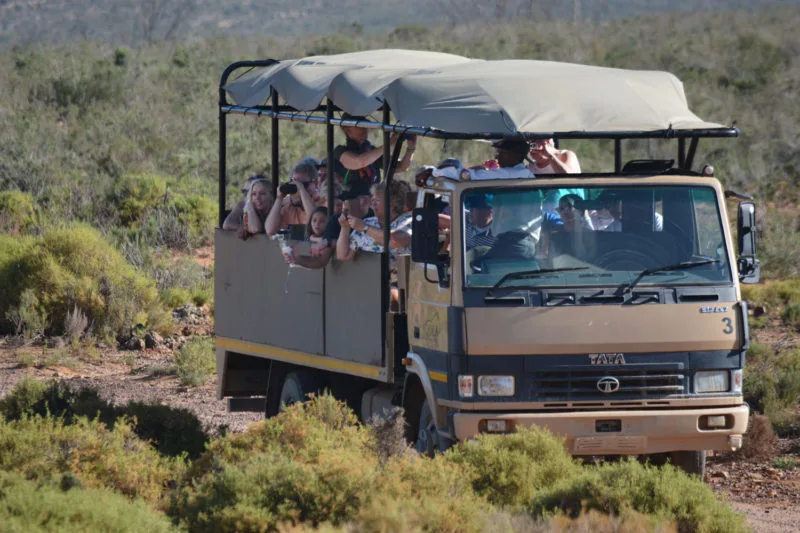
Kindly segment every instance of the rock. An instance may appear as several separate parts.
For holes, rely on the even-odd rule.
[[[711,473],[711,477],[714,478],[730,479],[730,474],[726,471],[719,471]]]
[[[162,337],[158,333],[154,331],[149,331],[145,336],[144,340],[146,348],[156,348],[160,346],[164,341]]]
[[[129,350],[135,350],[139,351],[145,349],[145,343],[142,339],[132,336],[124,343],[123,348]]]
[[[50,343],[49,343],[51,348],[58,349],[64,348],[66,346],[66,342],[64,338],[62,337],[54,337],[50,339]]]

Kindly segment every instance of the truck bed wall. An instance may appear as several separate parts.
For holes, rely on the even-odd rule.
[[[290,269],[283,259],[277,242],[260,234],[242,242],[234,232],[217,229],[215,235],[215,332],[218,337],[309,354],[327,356],[338,360],[373,366],[382,366],[382,353],[380,307],[380,255],[361,253],[352,263],[332,261],[325,270]],[[298,254],[306,253],[309,245],[295,242]]]

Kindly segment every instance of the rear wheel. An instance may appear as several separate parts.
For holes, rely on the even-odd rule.
[[[705,473],[707,452],[704,450],[702,451],[676,451],[669,454],[670,461],[674,466],[683,470],[687,473],[697,475],[702,479]]]
[[[278,408],[280,412],[293,404],[305,402],[309,399],[308,395],[312,393],[317,393],[321,387],[321,383],[318,377],[309,371],[299,370],[288,373],[284,379],[279,398]]]

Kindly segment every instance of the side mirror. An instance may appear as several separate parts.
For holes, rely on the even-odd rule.
[[[436,264],[438,260],[439,244],[438,236],[439,230],[438,212],[434,209],[428,208],[415,208],[412,213],[412,233],[411,256],[412,261],[419,263]]]
[[[756,227],[755,204],[752,202],[741,202],[738,207],[737,237],[738,239],[738,263],[739,277],[741,282],[750,284],[758,282],[760,277],[760,263],[756,256]]]

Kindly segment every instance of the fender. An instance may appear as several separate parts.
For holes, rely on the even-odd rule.
[[[407,372],[412,373],[418,376],[422,385],[425,395],[432,413],[433,421],[437,428],[441,428],[438,410],[438,403],[435,396],[427,367],[421,357],[413,351],[409,351],[406,355],[407,362],[406,367]],[[404,395],[405,393],[405,385],[404,387]]]

